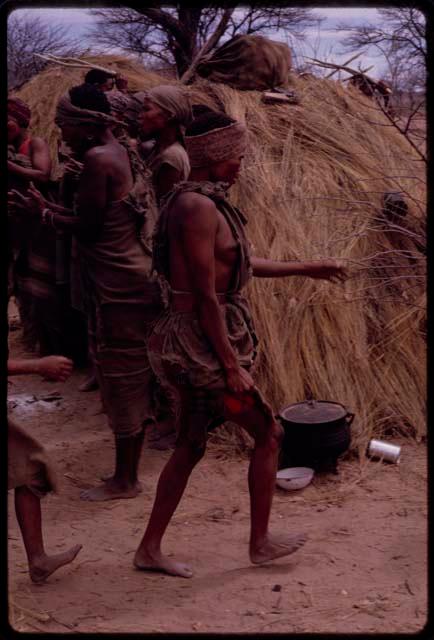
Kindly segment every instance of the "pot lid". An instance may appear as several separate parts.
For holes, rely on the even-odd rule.
[[[290,422],[311,424],[331,422],[346,417],[347,411],[344,406],[338,403],[329,401],[308,400],[290,405],[280,411],[280,416],[285,420]]]

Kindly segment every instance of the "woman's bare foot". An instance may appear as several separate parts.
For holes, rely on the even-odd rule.
[[[112,479],[107,480],[103,485],[80,492],[80,499],[87,501],[104,501],[123,498],[134,498],[140,493],[141,489],[138,482],[133,485],[126,485],[116,482]]]
[[[78,388],[78,390],[82,392],[86,392],[93,391],[99,388],[98,382],[95,375],[93,374],[83,382]]]
[[[293,553],[303,546],[307,539],[307,534],[287,534],[289,535],[268,536],[267,540],[261,547],[254,549],[251,546],[250,553],[250,558],[253,564],[261,564]]]
[[[104,482],[108,482],[113,481],[114,475],[111,473],[106,473],[108,474],[104,474],[99,478]],[[139,493],[143,492],[143,484],[142,482],[138,480],[136,484]]]
[[[45,555],[42,557],[32,561],[29,567],[30,578],[35,583],[43,582],[47,578],[55,571],[59,568],[73,561],[83,546],[79,544],[73,547],[69,550],[63,553],[51,556]]]
[[[189,578],[193,577],[193,571],[188,565],[172,560],[166,556],[163,556],[160,552],[153,554],[138,550],[135,555],[133,563],[136,569],[148,571],[161,571],[171,575]]]

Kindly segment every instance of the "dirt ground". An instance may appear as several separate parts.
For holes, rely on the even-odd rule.
[[[140,572],[132,568],[132,557],[142,535],[152,504],[157,478],[171,452],[146,449],[142,458],[140,476],[145,489],[137,498],[100,503],[83,502],[79,498],[80,489],[91,487],[101,475],[112,470],[113,445],[97,392],[81,393],[76,389],[86,375],[83,371],[74,373],[66,384],[48,383],[35,376],[10,378],[9,398],[15,417],[48,448],[58,465],[62,482],[62,492],[43,499],[43,525],[47,551],[55,554],[78,542],[84,546],[74,563],[55,572],[43,586],[30,583],[24,551],[13,508],[13,491],[9,492],[9,548],[10,622],[17,631],[67,632],[302,633],[375,633],[386,632],[415,633],[425,627],[427,615],[427,465],[425,445],[403,440],[400,466],[352,458],[339,462],[339,475],[316,476],[307,488],[289,493],[276,488],[271,520],[272,531],[305,532],[310,536],[305,546],[294,555],[260,567],[251,565],[248,558],[249,502],[247,483],[248,456],[234,455],[219,443],[210,444],[206,457],[198,466],[164,539],[165,551],[191,563],[196,573],[192,579]],[[17,329],[8,336],[12,356],[25,356]],[[56,400],[43,400],[44,396],[57,391],[62,396]]]

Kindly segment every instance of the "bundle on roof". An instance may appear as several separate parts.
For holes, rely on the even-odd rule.
[[[248,234],[258,256],[298,260],[332,257],[346,259],[353,274],[344,286],[302,277],[268,280],[255,278],[247,290],[261,341],[257,373],[258,383],[275,408],[311,397],[341,402],[357,415],[353,425],[353,446],[363,450],[369,437],[398,434],[421,437],[426,433],[425,408],[426,370],[425,259],[425,168],[421,158],[404,137],[397,132],[372,100],[331,80],[293,78],[292,86],[299,98],[299,105],[264,105],[258,91],[240,91],[201,79],[189,87],[195,103],[216,107],[245,122],[249,130],[250,141],[239,183],[232,188],[232,199],[249,217]],[[48,139],[54,151],[59,133],[53,122],[56,101],[65,90],[82,81],[82,72],[52,66],[32,80],[17,93],[32,109],[32,130]],[[88,60],[113,68],[126,76],[133,91],[168,82],[127,59],[101,57]],[[385,205],[387,193],[399,194],[406,204],[399,215],[393,215]]]
[[[197,67],[198,75],[214,82],[223,83],[237,89],[264,90],[287,85],[292,62],[290,49],[286,43],[274,41],[259,35],[236,35],[200,61]]]

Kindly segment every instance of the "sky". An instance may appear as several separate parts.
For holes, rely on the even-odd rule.
[[[369,8],[321,8],[312,9],[312,13],[325,18],[319,30],[315,27],[306,31],[306,42],[295,44],[298,64],[303,62],[303,56],[314,57],[332,62],[342,63],[352,56],[347,52],[343,52],[340,41],[345,34],[339,34],[333,29],[338,23],[352,26],[366,22],[372,23],[379,22],[380,18],[378,10]],[[89,28],[96,22],[92,12],[85,9],[43,8],[15,10],[14,15],[19,16],[28,13],[40,16],[44,22],[55,25],[62,25],[69,28],[69,33],[73,38],[85,39]],[[359,60],[363,70],[372,65],[374,66],[369,70],[369,75],[380,78],[385,72],[385,62],[381,57],[375,56],[375,50],[369,49],[349,66],[359,69]],[[271,38],[287,41],[287,35],[284,31],[269,34]]]

